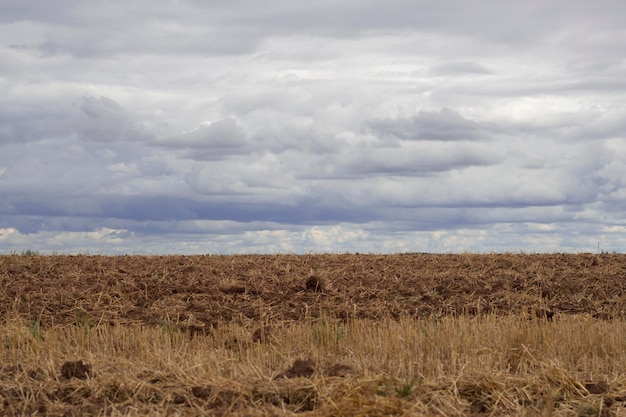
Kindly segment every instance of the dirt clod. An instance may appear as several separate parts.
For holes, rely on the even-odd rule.
[[[269,341],[270,340],[271,332],[271,327],[269,326],[263,326],[257,329],[256,329],[252,335],[252,341],[256,343],[265,343]]]
[[[287,370],[281,374],[277,375],[275,379],[286,378],[293,378],[302,377],[306,378],[310,377],[314,374],[316,365],[315,361],[308,359],[297,359],[291,367]]]
[[[349,366],[344,364],[336,363],[326,369],[326,375],[333,377],[345,377],[355,372],[353,368]]]
[[[589,382],[584,384],[585,388],[591,394],[604,394],[608,392],[609,388],[608,384],[606,382],[602,381],[597,381],[595,382]]]
[[[92,366],[83,362],[83,360],[76,361],[67,361],[61,365],[61,376],[65,379],[69,379],[73,378],[84,379],[92,375]]]
[[[199,398],[204,400],[208,399],[211,395],[213,391],[211,387],[195,386],[191,390],[194,397]]]
[[[245,294],[247,289],[243,286],[230,286],[228,287],[222,288],[221,291],[225,294],[234,295]]]
[[[324,292],[325,286],[325,280],[316,276],[311,276],[306,280],[305,284],[306,290],[316,292]]]

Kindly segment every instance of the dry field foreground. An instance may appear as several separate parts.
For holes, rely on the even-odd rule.
[[[129,415],[193,415],[414,416],[430,415],[453,416],[626,416],[626,278],[626,256],[621,254],[539,255],[517,254],[405,255],[345,255],[137,256],[0,256],[0,415]]]

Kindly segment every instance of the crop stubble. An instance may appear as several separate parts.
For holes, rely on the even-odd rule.
[[[624,291],[626,256],[618,254],[410,254],[386,255],[327,254],[323,255],[147,256],[0,256],[0,309],[4,322],[5,363],[0,364],[0,407],[5,415],[20,415],[19,402],[29,405],[21,410],[26,414],[73,415],[192,415],[209,412],[215,415],[276,415],[308,412],[313,415],[520,415],[624,415],[615,405],[626,401],[626,381],[615,364],[597,366],[584,363],[590,345],[619,362],[620,340],[611,336],[611,323],[621,323],[626,311]],[[553,361],[570,354],[580,378]],[[471,329],[493,330],[491,343],[483,340],[486,335],[457,335]],[[14,359],[21,348],[38,359],[40,365]],[[80,381],[72,376],[78,360],[90,361]],[[561,331],[570,348],[551,344],[547,339]],[[128,364],[114,357],[123,351]],[[582,333],[567,340],[567,332]],[[144,369],[132,369],[132,364],[143,364]],[[73,350],[62,345],[71,339]],[[59,354],[41,353],[44,347]],[[133,371],[123,375],[119,367]],[[485,316],[483,323],[470,321]]]
[[[323,314],[342,319],[416,317],[487,313],[506,314],[519,312],[525,309],[549,310],[559,314],[586,313],[599,317],[620,317],[624,312],[625,299],[626,256],[615,254],[457,254],[414,254],[382,255],[327,254],[319,255],[151,256],[0,256],[0,310],[1,314],[18,313],[38,320],[45,326],[72,323],[77,320],[131,322],[160,324],[165,317],[182,321],[190,318],[197,325],[208,328],[223,322],[240,322],[301,320]]]

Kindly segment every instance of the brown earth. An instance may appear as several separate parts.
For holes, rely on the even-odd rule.
[[[505,314],[526,311],[548,318],[564,314],[587,313],[599,318],[615,318],[624,316],[626,309],[626,254],[508,254],[411,254],[383,255],[339,254],[312,255],[158,256],[68,256],[12,255],[0,256],[0,313],[4,316],[17,313],[43,325],[141,322],[149,324],[173,323],[193,333],[202,332],[225,321],[262,325],[277,322],[314,318],[323,315],[341,319],[470,314]]]
[[[47,329],[57,325],[83,325],[141,323],[167,328],[171,325],[195,335],[207,332],[223,323],[236,322],[255,330],[247,341],[232,338],[224,341],[226,349],[245,350],[248,342],[253,346],[271,346],[275,339],[273,324],[327,317],[343,320],[352,318],[385,319],[390,318],[523,313],[548,320],[568,314],[587,314],[599,319],[626,318],[626,254],[444,254],[412,254],[390,255],[329,254],[321,255],[153,256],[64,256],[16,255],[0,256],[0,317],[24,316],[31,327],[30,334],[43,343]],[[355,364],[325,363],[304,356],[279,369],[272,380],[234,381],[224,385],[187,378],[187,386],[159,368],[137,371],[136,379],[123,379],[104,364],[76,358],[65,359],[51,370],[46,362],[24,364],[12,362],[0,364],[0,415],[166,415],[169,409],[188,415],[287,415],[310,411],[320,416],[341,415],[406,415],[421,394],[420,404],[429,403],[450,388],[438,381],[392,381],[381,387],[378,380],[360,379]],[[569,387],[581,404],[576,415],[617,416],[626,400],[626,382],[597,378],[577,385],[569,377],[559,378],[557,369],[545,376],[561,392]],[[470,374],[463,380],[455,379],[455,395],[460,415],[485,416],[498,414],[500,395],[493,390],[506,384],[493,377],[475,380]],[[525,386],[515,387],[531,409],[546,399]],[[341,401],[328,401],[318,386],[322,381]],[[551,407],[537,408],[537,415],[551,415]],[[436,415],[452,415],[443,408]],[[541,325],[561,324],[541,321]]]

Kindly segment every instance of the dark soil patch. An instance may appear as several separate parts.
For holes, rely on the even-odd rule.
[[[325,370],[325,375],[333,377],[345,377],[355,373],[355,370],[351,367],[347,365],[337,363],[332,365]]]
[[[210,398],[213,393],[213,389],[211,387],[195,386],[191,389],[193,397],[199,398],[205,400],[209,398]]]
[[[269,342],[271,335],[271,327],[269,326],[263,326],[257,329],[256,329],[252,335],[252,341],[256,343],[264,343]]]
[[[90,376],[92,376],[92,366],[83,362],[81,359],[77,361],[68,361],[62,364],[61,369],[61,376],[65,379],[77,378],[80,379],[86,379]]]
[[[287,409],[294,412],[298,412],[311,411],[318,407],[321,402],[320,394],[314,385],[310,384],[300,384],[287,380],[277,381],[270,386],[261,386],[254,388],[252,398],[259,403],[271,404],[282,409]]]
[[[314,360],[308,359],[297,359],[294,363],[289,369],[282,373],[276,376],[275,379],[288,378],[296,378],[301,377],[308,378],[312,376],[315,372],[316,364]]]
[[[607,383],[603,381],[598,381],[596,382],[589,382],[584,384],[585,387],[590,394],[604,394],[608,392],[609,391],[609,387]]]
[[[306,290],[316,292],[324,292],[324,291],[326,284],[325,280],[320,278],[316,276],[311,276],[306,280],[305,285]]]

